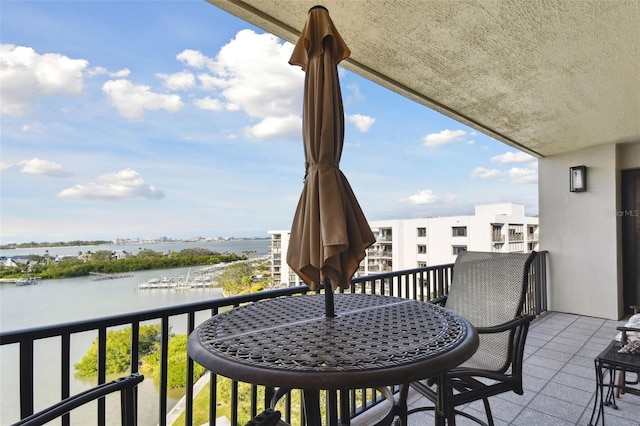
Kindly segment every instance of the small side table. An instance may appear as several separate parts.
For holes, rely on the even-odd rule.
[[[605,422],[604,417],[604,405],[611,406],[616,409],[618,408],[615,401],[615,388],[620,387],[615,382],[615,372],[620,371],[640,373],[640,355],[621,353],[617,352],[624,344],[615,340],[594,359],[596,375],[596,394],[592,413],[589,424],[591,426],[597,425],[600,418],[602,415],[602,425],[604,426]],[[607,387],[606,397],[604,394],[604,387]],[[608,373],[608,378],[605,384],[605,378]],[[593,421],[595,415],[595,422]]]

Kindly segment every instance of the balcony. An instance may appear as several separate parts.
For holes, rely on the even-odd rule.
[[[610,342],[615,334],[615,328],[625,322],[553,312],[547,312],[540,315],[531,325],[527,339],[524,364],[524,394],[507,393],[490,398],[495,425],[529,426],[534,425],[567,425],[583,426],[589,424],[594,401],[595,382],[594,359]],[[616,400],[619,409],[605,407],[606,424],[618,426],[637,425],[640,417],[640,397],[627,394]],[[410,416],[408,426],[420,426],[433,424],[433,414],[420,412]],[[478,401],[463,407],[461,411],[485,420],[483,404]],[[411,407],[424,406],[426,402],[414,396],[408,400]],[[458,416],[456,424],[463,425],[477,424]],[[376,410],[371,410],[367,418],[375,418]]]
[[[514,232],[516,233],[510,233],[509,236],[509,241],[512,242],[519,242],[524,241],[524,234],[519,232]]]
[[[392,258],[393,253],[389,250],[369,250],[367,251],[367,255],[370,259],[379,258],[383,258],[388,259]]]
[[[525,395],[508,394],[492,398],[492,407],[497,424],[529,425],[534,424],[587,425],[596,383],[592,360],[614,336],[616,326],[623,322],[546,311],[546,257],[544,252],[531,271],[525,310],[539,315],[531,327],[525,355]],[[189,332],[209,316],[242,304],[275,297],[286,297],[307,292],[306,287],[273,290],[245,296],[211,300],[168,308],[35,329],[0,333],[0,346],[12,346],[19,355],[19,364],[11,369],[19,374],[20,391],[1,398],[11,398],[24,415],[42,408],[34,393],[34,377],[39,370],[34,365],[41,339],[59,340],[59,364],[47,367],[60,376],[60,388],[48,391],[55,396],[70,394],[69,383],[72,367],[69,356],[70,343],[77,333],[95,332],[100,340],[98,381],[105,381],[106,332],[110,329],[129,325],[137,332],[141,323],[158,322],[162,325],[161,373],[159,391],[155,402],[147,406],[148,400],[139,399],[138,412],[145,413],[140,425],[192,424],[194,420],[193,403],[201,388],[210,380],[219,381],[220,377],[206,375],[196,383],[189,379],[184,398],[177,406],[186,408],[172,411],[168,405],[167,370],[171,368],[166,349],[169,336],[169,322],[182,321]],[[436,266],[354,278],[349,292],[386,294],[425,300],[447,293],[451,280],[453,265]],[[213,386],[208,400],[229,402],[231,424],[245,424],[239,413],[243,408],[253,415],[265,407],[259,395],[262,390],[257,386],[251,386],[251,397],[241,404],[238,394],[239,384],[233,381],[230,395],[217,395]],[[366,425],[368,416],[383,408],[381,395],[369,390],[355,393],[351,409],[354,424]],[[625,394],[619,402],[620,410],[606,409],[607,423],[617,425],[636,424],[640,414],[640,398]],[[103,420],[100,424],[114,424],[110,415],[111,401],[93,408],[93,416]],[[212,425],[225,425],[218,404],[208,404],[209,417]],[[463,410],[480,415],[483,406],[473,403]],[[424,413],[410,417],[410,425],[424,424]],[[286,414],[293,424],[298,424],[295,407],[290,407]],[[133,353],[130,362],[132,372],[138,369],[138,353]],[[185,360],[188,373],[193,371],[193,361]],[[138,336],[134,331],[132,338],[135,347]],[[4,421],[12,422],[18,419],[6,417]]]

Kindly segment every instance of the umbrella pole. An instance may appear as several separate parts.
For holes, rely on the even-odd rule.
[[[334,302],[334,296],[332,286],[330,280],[327,278],[325,278],[324,286],[325,294],[325,316],[328,318],[335,317]]]

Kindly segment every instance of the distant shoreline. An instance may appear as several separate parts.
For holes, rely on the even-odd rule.
[[[0,249],[17,249],[32,248],[65,247],[95,246],[110,244],[114,244],[112,241],[100,240],[93,241],[81,241],[59,242],[40,242],[18,243],[13,243],[0,245]]]
[[[41,242],[13,243],[0,245],[0,250],[22,249],[35,248],[78,247],[108,245],[134,245],[186,243],[196,243],[201,242],[205,243],[214,242],[244,241],[259,240],[266,240],[270,237],[237,237],[223,238],[198,239],[179,239],[157,240],[125,240],[121,241],[115,240],[82,240],[63,242]]]

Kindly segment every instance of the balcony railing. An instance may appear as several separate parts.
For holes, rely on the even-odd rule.
[[[19,365],[14,366],[19,373],[20,390],[14,395],[2,395],[2,399],[11,397],[19,408],[19,417],[23,418],[43,408],[34,403],[36,375],[34,364],[38,343],[44,339],[57,339],[60,354],[46,354],[53,359],[60,358],[60,365],[47,366],[52,370],[56,370],[60,378],[60,388],[46,390],[62,399],[70,395],[72,371],[71,350],[73,337],[82,333],[91,332],[97,334],[98,348],[98,383],[106,382],[107,332],[111,329],[130,327],[132,348],[138,348],[140,327],[142,323],[157,322],[161,323],[160,372],[159,387],[155,425],[167,426],[168,399],[168,371],[171,367],[168,355],[168,342],[171,334],[170,330],[176,321],[182,321],[187,334],[194,330],[198,323],[222,311],[260,300],[297,295],[308,292],[306,285],[291,288],[265,291],[249,295],[237,296],[90,320],[30,329],[4,332],[0,334],[0,344],[3,348],[12,345],[17,347]],[[386,273],[353,278],[348,292],[380,294],[426,301],[448,293],[453,273],[453,264],[448,264]],[[538,314],[546,309],[546,253],[541,253],[531,267],[529,275],[529,290],[526,297],[525,311]],[[240,424],[238,416],[239,404],[238,382],[232,382],[230,395],[217,395],[217,376],[210,373],[208,417],[210,425],[216,425],[216,418],[220,416],[217,401],[224,400],[229,402],[231,425]],[[383,400],[377,391],[369,389],[351,390],[351,416],[355,417]],[[194,363],[186,356],[187,385],[185,389],[184,424],[191,425],[194,420]],[[265,408],[265,402],[258,396],[270,394],[263,387],[252,385],[249,405],[250,416],[254,416]],[[97,403],[96,413],[99,425],[107,424],[106,402],[102,400]],[[131,350],[130,372],[137,372],[140,362],[138,351]],[[285,398],[284,416],[289,423],[292,419],[291,398]],[[69,414],[63,418],[62,425],[69,425],[71,421]],[[20,419],[3,417],[3,420],[12,422]],[[139,405],[138,412],[149,409]]]
[[[389,250],[368,250],[367,254],[369,258],[392,258],[393,254],[393,252]]]
[[[524,234],[522,233],[509,233],[509,240],[510,242],[519,241],[524,241]]]

